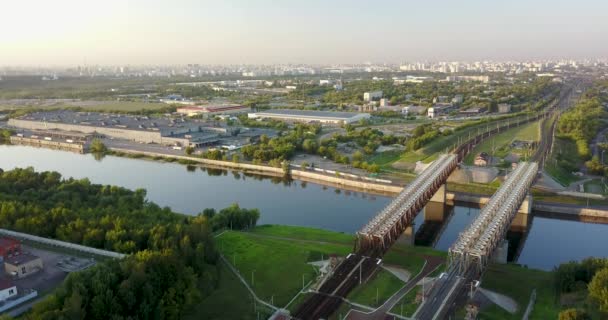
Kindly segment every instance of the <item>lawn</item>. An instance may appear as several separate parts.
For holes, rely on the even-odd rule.
[[[391,312],[398,315],[403,316],[409,317],[413,315],[419,306],[420,304],[415,302],[417,294],[421,289],[421,286],[416,286],[410,290],[391,310]]]
[[[296,232],[291,236],[292,240],[276,238],[277,234],[284,234],[287,227],[277,228],[277,233],[266,230],[256,234],[228,231],[217,237],[217,246],[222,254],[234,265],[253,288],[259,298],[269,302],[273,298],[274,304],[283,307],[302,289],[302,278],[306,282],[313,280],[317,275],[315,269],[306,262],[320,260],[322,256],[326,258],[331,254],[336,254],[343,257],[352,251],[352,242],[347,243],[343,241],[338,243],[324,243],[298,239]],[[314,233],[319,231],[309,231]]]
[[[355,236],[354,235],[330,231],[321,229],[294,226],[274,225],[263,225],[255,228],[250,232],[254,234],[274,237],[295,239],[313,241],[339,243],[349,245],[354,245]]]
[[[219,282],[218,289],[213,292],[213,294],[205,298],[200,304],[196,306],[192,312],[184,317],[185,320],[204,319],[214,320],[229,319],[237,319],[250,320],[259,319],[257,311],[266,319],[270,315],[268,311],[263,309],[254,308],[253,299],[243,284],[239,282],[238,278],[228,269],[228,267],[222,264],[219,268]]]
[[[494,264],[489,266],[482,280],[481,286],[486,289],[494,291],[508,296],[514,299],[518,304],[519,308],[517,314],[511,314],[496,306],[485,309],[480,312],[479,318],[484,319],[521,319],[524,312],[527,307],[531,293],[535,288],[537,291],[537,298],[530,319],[556,319],[559,312],[559,307],[556,303],[556,299],[553,281],[553,273],[544,271],[524,268],[520,266],[510,264],[506,265],[498,264]]]
[[[479,153],[484,152],[497,157],[503,158],[513,151],[510,145],[512,141],[519,140],[538,141],[540,133],[540,122],[537,122],[526,124],[519,127],[513,128],[487,139],[475,147],[465,158],[464,162],[469,165],[472,165],[475,157]]]
[[[401,288],[406,284],[384,269],[379,269],[368,282],[360,286],[358,286],[348,295],[347,299],[355,303],[366,305],[372,307],[377,307],[381,305]]]

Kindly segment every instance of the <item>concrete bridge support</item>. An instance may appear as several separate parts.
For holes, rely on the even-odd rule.
[[[528,194],[524,199],[520,207],[517,212],[520,213],[526,214],[530,214],[532,211],[533,203],[533,199],[532,195]]]
[[[506,264],[508,260],[509,242],[507,239],[503,239],[500,243],[496,248],[492,258],[494,262],[502,264]]]
[[[397,241],[399,243],[401,243],[409,245],[414,245],[415,243],[415,224],[412,222],[404,231]]]
[[[445,203],[446,201],[446,185],[445,183],[441,185],[437,191],[429,201],[430,202]]]

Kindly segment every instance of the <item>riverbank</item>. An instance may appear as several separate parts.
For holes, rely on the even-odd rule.
[[[395,197],[404,187],[394,184],[366,181],[360,180],[370,178],[346,174],[335,173],[333,175],[292,168],[289,175],[294,179],[319,184],[326,186],[345,189],[356,192],[363,192],[378,195]],[[276,177],[282,177],[286,175],[283,169],[267,166],[199,158],[189,156],[171,155],[167,154],[118,148],[110,148],[113,154],[119,156],[132,156],[149,158],[154,160],[163,159],[174,159],[183,161],[187,164],[200,164],[214,168],[236,170],[251,173]],[[608,220],[608,207],[590,207],[584,205],[568,204],[557,202],[551,202],[546,200],[541,203],[533,202],[533,209],[544,212],[562,214]],[[445,193],[447,202],[462,202],[472,204],[484,205],[489,201],[490,195],[477,194],[465,192],[449,191]]]

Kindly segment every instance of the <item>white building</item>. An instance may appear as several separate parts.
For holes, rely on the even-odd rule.
[[[295,110],[287,109],[283,110],[277,109],[270,110],[253,113],[248,113],[248,118],[255,119],[274,119],[286,121],[312,123],[331,124],[336,125],[347,124],[370,118],[372,116],[368,113],[336,112],[301,110]]]
[[[9,298],[17,295],[17,289],[16,285],[12,283],[13,282],[7,279],[0,279],[0,301],[5,301]]]
[[[383,97],[383,92],[381,91],[374,91],[372,92],[365,92],[364,95],[364,100],[365,102],[369,102],[375,100],[377,100]]]

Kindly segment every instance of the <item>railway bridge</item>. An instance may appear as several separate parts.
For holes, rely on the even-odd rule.
[[[521,162],[514,171],[510,173],[507,179],[486,205],[472,224],[459,237],[449,250],[449,263],[448,271],[437,280],[425,301],[414,316],[415,319],[426,320],[443,319],[452,310],[458,299],[463,297],[463,293],[474,288],[474,280],[480,279],[482,274],[503,241],[515,216],[520,209],[538,173],[538,164],[534,162]],[[532,206],[528,201],[527,206]]]

